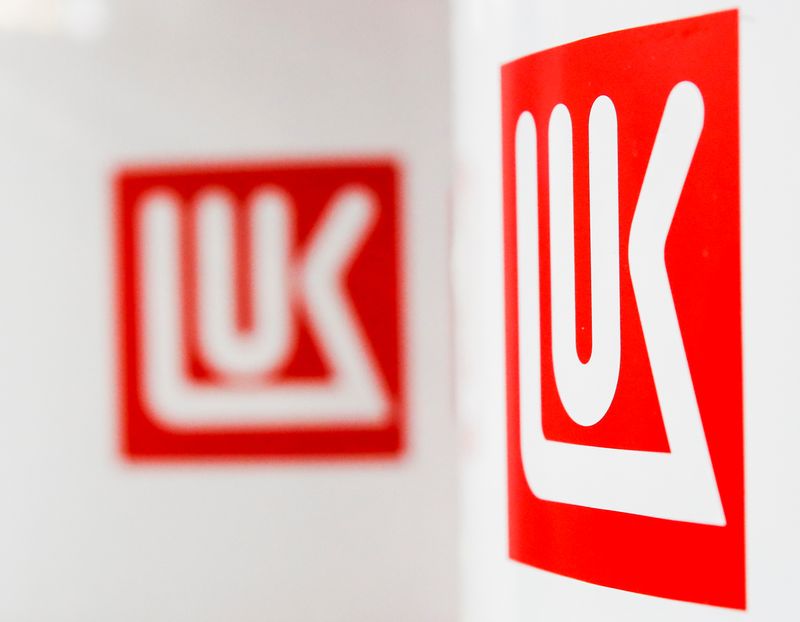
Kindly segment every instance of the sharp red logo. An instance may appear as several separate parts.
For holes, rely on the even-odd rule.
[[[117,216],[121,293],[123,445],[131,457],[376,454],[398,453],[401,443],[398,242],[399,220],[395,168],[391,163],[345,163],[304,165],[126,170],[117,182]]]
[[[745,606],[738,148],[737,14],[733,11],[604,35],[542,52],[507,64],[502,70],[507,324],[510,553],[514,560],[594,583],[657,596],[737,608]]]

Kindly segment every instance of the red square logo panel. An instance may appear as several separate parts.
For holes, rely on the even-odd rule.
[[[128,168],[117,177],[116,196],[121,362],[122,440],[125,454],[133,458],[241,458],[259,456],[394,455],[401,450],[403,414],[400,324],[400,215],[397,167],[388,161],[349,162],[345,161],[235,166]]]
[[[737,12],[731,11],[608,34],[551,49],[511,62],[502,68],[503,149],[505,216],[510,555],[517,561],[586,581],[645,594],[735,608],[745,607],[745,588],[738,128]]]

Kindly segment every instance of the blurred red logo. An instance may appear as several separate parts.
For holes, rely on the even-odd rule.
[[[118,177],[116,191],[121,357],[122,442],[125,453],[132,458],[377,455],[398,454],[402,445],[402,407],[400,353],[398,173],[391,162],[340,162],[126,169]]]
[[[612,33],[548,50],[507,64],[502,71],[506,269],[510,554],[515,560],[589,582],[657,596],[737,608],[745,606],[738,141],[737,12],[728,12]]]

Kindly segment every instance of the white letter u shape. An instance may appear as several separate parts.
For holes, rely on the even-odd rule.
[[[559,395],[567,413],[578,425],[591,426],[604,417],[615,395],[619,376],[621,343],[620,330],[620,284],[618,194],[617,116],[614,106],[609,97],[601,96],[593,104],[589,118],[589,173],[592,349],[590,359],[584,364],[577,355],[575,272],[572,124],[569,111],[565,105],[559,103],[552,111],[549,123],[550,255],[552,354],[555,381]]]

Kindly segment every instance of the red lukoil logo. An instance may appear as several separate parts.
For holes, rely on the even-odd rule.
[[[389,162],[341,163],[124,170],[117,180],[117,218],[121,289],[123,448],[133,458],[155,457],[394,454],[401,448],[401,390],[400,385],[397,172]]]
[[[514,560],[594,583],[664,597],[739,608],[745,605],[738,149],[737,17],[734,11],[609,34],[556,48],[509,63],[502,69],[507,319],[510,554]]]

